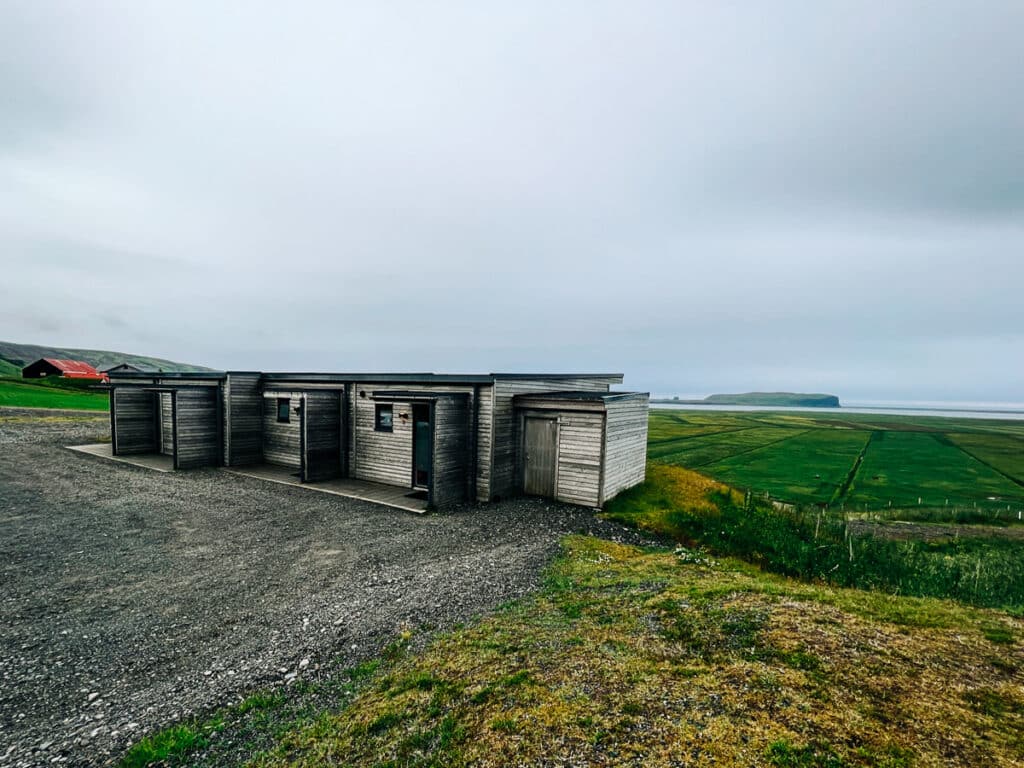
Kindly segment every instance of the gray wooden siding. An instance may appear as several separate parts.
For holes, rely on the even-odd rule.
[[[280,393],[267,392],[263,398],[263,414],[262,447],[263,459],[268,463],[299,469],[301,468],[301,422],[300,413],[296,410],[301,408],[301,393]],[[277,397],[289,397],[290,419],[288,423],[278,423],[277,418]]]
[[[436,507],[441,508],[466,501],[467,493],[467,475],[469,471],[468,442],[470,427],[470,417],[469,398],[455,397],[441,397],[436,401],[434,409],[433,457],[431,503]]]
[[[115,389],[113,394],[114,454],[126,455],[145,453],[155,453],[157,449],[156,418],[156,397],[154,392],[138,389],[119,388]]]
[[[306,456],[304,475],[303,480],[311,482],[339,477],[342,473],[341,443],[342,439],[341,392],[323,391],[305,392],[303,413],[304,445]]]
[[[476,500],[484,502],[489,501],[491,497],[492,466],[493,422],[493,407],[494,403],[493,386],[479,387],[479,407],[477,428],[476,483]],[[468,422],[472,425],[474,404],[471,397],[469,403]]]
[[[188,384],[186,385],[190,387],[210,387],[217,388],[221,385],[221,380],[216,378],[204,379],[194,379],[190,378],[185,380],[175,377],[162,377],[158,375],[151,380],[158,386],[175,387]]]
[[[354,441],[351,448],[350,473],[354,478],[404,487],[412,487],[412,461],[413,425],[411,415],[411,402],[392,402],[394,415],[392,432],[375,432],[375,402],[370,396],[370,391],[381,391],[384,387],[375,387],[370,390],[356,386],[353,393],[351,409]],[[404,420],[399,418],[399,413],[408,413],[410,417]],[[357,394],[360,389],[368,393],[364,399]]]
[[[643,396],[624,400],[610,401],[606,404],[605,465],[602,503],[608,501],[621,491],[643,482],[645,475],[647,455],[648,411],[648,396]]]
[[[160,417],[160,430],[159,453],[166,455],[173,456],[174,450],[174,438],[173,419],[172,396],[172,392],[162,392],[157,395],[159,399]]]
[[[201,389],[184,389],[174,392],[175,403],[174,407],[177,450],[175,460],[176,468],[181,469],[220,465],[222,458],[222,452],[219,403],[219,392],[217,388],[210,387]]]
[[[559,419],[558,465],[556,484],[556,499],[570,503],[594,507],[600,506],[601,462],[604,414],[597,412],[570,412],[561,412]]]
[[[611,385],[621,383],[621,376],[612,376],[603,378],[573,378],[569,377],[529,379],[497,379],[493,389],[492,420],[492,463],[489,487],[490,499],[499,496],[504,497],[518,493],[518,477],[517,458],[519,442],[518,424],[513,405],[513,396],[521,394],[575,390],[584,391],[607,392]]]
[[[468,396],[466,426],[467,437],[472,430],[474,386],[470,385],[444,385],[376,384],[368,382],[358,382],[350,385],[348,401],[349,429],[349,472],[352,477],[395,485],[411,486],[412,462],[412,427],[410,403],[395,403],[394,433],[374,433],[374,402],[369,395],[376,391],[402,391],[419,390],[435,392],[465,392]],[[476,466],[476,498],[480,501],[490,500],[493,394],[491,385],[479,385],[480,395]],[[411,416],[406,425],[402,425],[397,415],[401,412],[408,412]],[[368,393],[364,399],[359,396],[360,391]],[[467,487],[473,483],[466,477]]]
[[[224,461],[226,466],[241,466],[261,463],[263,459],[263,447],[262,430],[264,405],[261,390],[259,374],[228,374],[223,390],[224,406],[223,405],[225,444]]]

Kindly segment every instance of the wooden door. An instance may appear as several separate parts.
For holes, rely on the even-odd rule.
[[[172,392],[161,392],[157,394],[159,405],[159,425],[160,431],[159,448],[159,452],[166,455],[173,456],[174,452],[174,428],[172,398]]]
[[[301,444],[303,452],[302,471],[302,479],[305,483],[337,478],[343,474],[341,449],[343,425],[341,411],[341,394],[335,391],[313,391],[305,393],[301,414],[302,424]]]
[[[433,433],[431,421],[431,408],[429,404],[414,404],[412,408],[413,416],[413,488],[426,490],[430,488],[433,461]]]
[[[112,416],[112,446],[114,455],[122,455],[159,452],[160,442],[158,429],[159,409],[159,401],[156,393],[132,387],[115,387],[113,391]]]
[[[523,491],[528,495],[551,497],[555,496],[558,434],[556,418],[524,417],[524,460]]]

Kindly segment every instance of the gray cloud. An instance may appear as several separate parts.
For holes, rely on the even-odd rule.
[[[393,4],[375,7],[136,3],[28,4],[0,7],[0,190],[0,252],[5,253],[4,337],[31,342],[132,349],[219,367],[394,370],[623,369],[631,385],[668,393],[757,388],[829,389],[845,396],[1021,399],[1024,259],[1024,107],[1019,78],[1019,30],[1024,28],[1024,5],[1007,3],[898,2],[866,12],[862,3],[580,3],[501,6]]]

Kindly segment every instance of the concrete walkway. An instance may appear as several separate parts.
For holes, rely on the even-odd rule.
[[[331,494],[375,503],[420,514],[426,512],[427,500],[409,496],[414,492],[410,489],[353,479],[337,479],[306,483],[300,482],[294,469],[274,465],[263,464],[237,468],[225,468],[224,471],[239,475],[292,486],[311,491]]]
[[[73,446],[66,446],[70,450],[75,451],[123,463],[163,472],[173,472],[173,460],[171,456],[161,454],[113,455],[111,444],[107,443]]]
[[[222,469],[227,472],[238,475],[291,486],[311,491],[330,494],[374,503],[419,514],[425,513],[427,509],[427,498],[416,498],[411,488],[404,488],[354,479],[337,479],[308,483],[301,482],[294,469],[267,464]],[[173,472],[173,460],[170,456],[159,454],[113,455],[110,443],[66,446],[70,450],[136,466],[163,472]]]

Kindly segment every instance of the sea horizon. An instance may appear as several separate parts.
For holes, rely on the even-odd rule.
[[[986,418],[1016,421],[1024,421],[1024,402],[953,400],[913,400],[853,399],[845,401],[840,398],[840,407],[793,406],[771,405],[750,405],[704,404],[699,402],[700,398],[684,398],[680,395],[680,402],[652,402],[651,409],[738,411],[793,411],[839,413],[858,413],[973,418]],[[674,396],[652,396],[652,400],[671,400]]]

